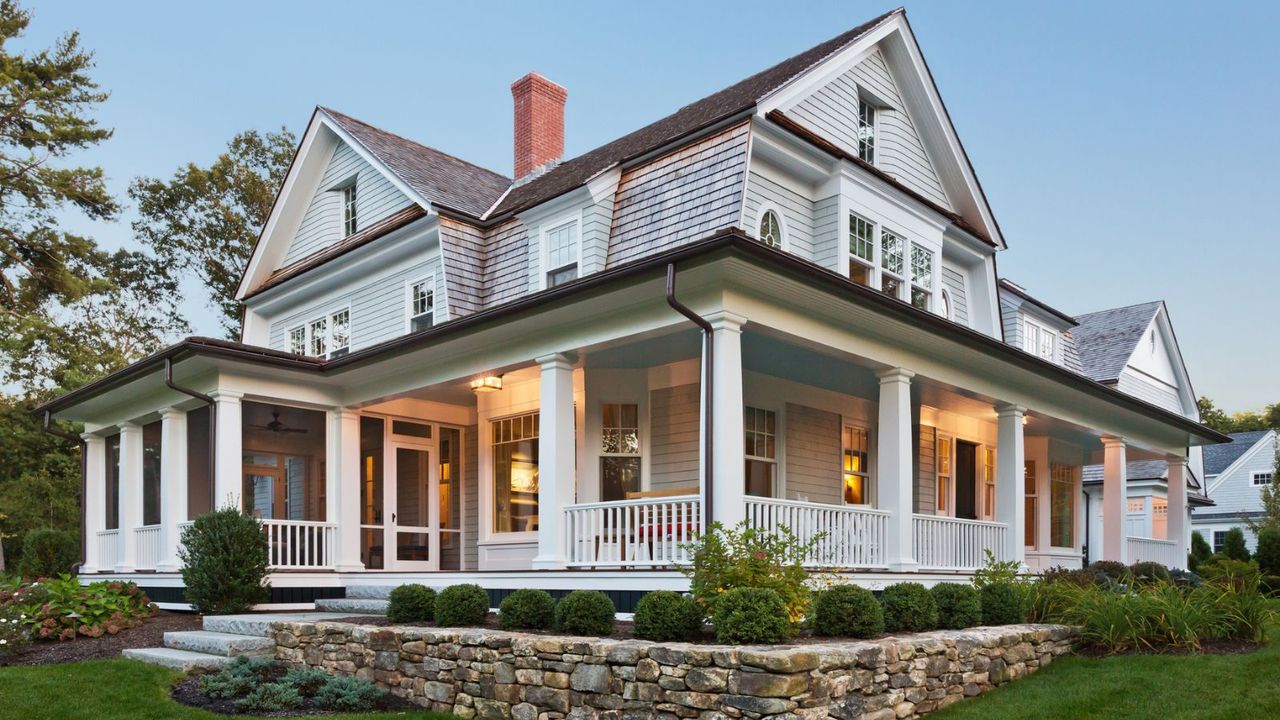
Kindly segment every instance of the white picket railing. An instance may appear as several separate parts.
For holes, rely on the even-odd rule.
[[[1174,541],[1128,536],[1126,540],[1127,544],[1127,558],[1130,563],[1141,562],[1157,562],[1167,567],[1178,568],[1185,567],[1186,557],[1179,558],[1178,544]]]
[[[112,571],[120,560],[120,531],[117,529],[97,531],[98,555],[98,571]]]
[[[135,528],[134,533],[136,560],[135,568],[141,570],[154,570],[159,562],[161,555],[161,533],[162,527],[158,525],[148,525]]]
[[[336,526],[326,522],[264,519],[260,521],[268,543],[269,554],[268,565],[274,569],[332,569],[335,550]]]
[[[990,549],[997,560],[1006,560],[1005,543],[1008,530],[1006,525],[1001,523],[916,514],[913,518],[913,541],[914,557],[921,569],[969,571],[982,567],[986,564],[985,550]]]
[[[569,567],[654,567],[688,563],[690,558],[684,546],[693,540],[700,528],[701,514],[700,496],[690,495],[571,505],[565,509],[565,526]]]
[[[846,568],[872,568],[885,566],[885,544],[889,513],[868,508],[748,496],[746,500],[746,519],[752,527],[774,532],[780,527],[786,527],[802,540],[808,541],[821,532],[826,533],[815,545],[804,563],[811,567]]]

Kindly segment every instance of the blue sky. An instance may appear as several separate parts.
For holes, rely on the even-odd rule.
[[[1166,299],[1197,391],[1233,411],[1280,401],[1275,288],[1280,251],[1273,215],[1279,189],[1280,47],[1272,35],[1280,20],[1280,3],[913,2],[907,6],[910,20],[1011,248],[999,256],[1000,273],[1071,314],[1157,299]],[[436,3],[258,2],[211,3],[77,2],[37,3],[25,47],[43,45],[72,27],[97,54],[96,79],[113,94],[98,116],[116,135],[81,159],[105,167],[113,190],[121,196],[135,175],[169,175],[184,162],[210,162],[234,133],[249,128],[302,130],[315,104],[326,105],[506,174],[511,167],[510,82],[535,69],[568,88],[566,154],[577,155],[885,11],[889,3],[849,2]],[[127,216],[120,224],[76,225],[112,246],[131,242]],[[215,317],[197,301],[187,302],[197,333],[217,334]]]

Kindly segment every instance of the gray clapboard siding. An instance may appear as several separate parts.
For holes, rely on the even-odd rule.
[[[478,455],[479,441],[477,424],[465,427],[463,434],[464,455],[463,460],[463,514],[462,523],[463,545],[462,570],[473,570],[478,568],[479,504],[478,475]]]
[[[915,512],[923,514],[935,514],[936,502],[936,429],[930,426],[919,425],[919,451],[917,461],[917,480],[914,495]]]
[[[795,404],[787,403],[786,411],[785,446],[786,498],[806,500],[812,502],[839,504],[843,502],[840,471],[841,437],[841,420],[838,414]]]
[[[745,178],[749,124],[744,123],[728,129],[623,173],[616,195],[612,233],[606,266],[612,267],[703,238],[717,229],[735,225],[739,222]]]
[[[898,89],[882,56],[878,50],[856,66],[801,101],[788,111],[796,120],[853,154],[858,150],[858,116],[859,84],[888,106],[877,111],[876,165],[908,187],[944,207],[952,209],[948,199],[901,98]]]
[[[846,226],[839,216],[839,195],[834,195],[814,202],[813,243],[813,261],[823,267],[835,272],[839,272],[840,243],[846,241],[842,231]]]
[[[650,454],[651,460],[650,489],[697,486],[699,478],[700,424],[700,385],[695,383],[675,387],[652,390],[650,398]]]
[[[749,175],[744,196],[744,229],[753,236],[758,237],[761,210],[764,205],[775,209],[781,214],[784,227],[786,250],[808,260],[814,260],[813,226],[814,222],[814,204],[806,197],[752,170]]]
[[[1274,470],[1275,462],[1275,443],[1258,440],[1259,447],[1253,449],[1239,460],[1240,464],[1228,472],[1209,481],[1210,495],[1217,506],[1204,510],[1215,514],[1228,513],[1258,512],[1262,509],[1261,488],[1250,485],[1253,472],[1269,472]],[[1246,532],[1247,536],[1253,534]]]
[[[1071,330],[1066,330],[1062,334],[1063,365],[1067,368],[1075,372],[1083,374],[1084,372],[1078,346],[1075,341],[1073,334]]]
[[[413,202],[395,187],[387,177],[367,163],[347,144],[341,143],[334,151],[318,186],[317,191],[304,215],[282,264],[284,266],[311,255],[341,240],[343,236],[342,193],[332,190],[336,186],[356,178],[357,227],[367,227],[409,205]]]
[[[941,274],[943,286],[948,292],[951,302],[952,318],[956,323],[967,326],[969,322],[969,316],[965,276],[958,270],[943,263],[941,270]]]
[[[1019,348],[1023,348],[1021,314],[1019,306],[1009,292],[998,292],[1002,325],[1006,344]]]
[[[1183,413],[1183,408],[1176,388],[1145,375],[1136,372],[1126,367],[1121,373],[1117,384],[1118,389],[1125,393],[1176,413]]]

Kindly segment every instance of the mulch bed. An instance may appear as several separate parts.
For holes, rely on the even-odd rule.
[[[120,658],[122,649],[156,647],[162,646],[164,633],[170,631],[200,630],[202,621],[198,614],[159,611],[156,615],[143,622],[140,626],[122,631],[115,635],[105,634],[98,638],[78,636],[74,640],[62,641],[35,641],[25,650],[17,655],[0,657],[0,667],[16,665],[42,665],[68,663],[88,660]]]
[[[1075,649],[1075,654],[1083,657],[1096,658],[1151,655],[1169,655],[1174,656],[1197,655],[1236,655],[1253,653],[1261,648],[1262,644],[1244,640],[1211,640],[1203,642],[1200,649],[1196,651],[1185,648],[1169,647],[1141,650],[1131,650],[1120,653],[1109,653],[1103,648],[1096,646],[1082,646]]]
[[[174,685],[171,691],[171,696],[176,702],[222,715],[251,715],[255,717],[283,717],[345,714],[350,711],[334,711],[318,707],[312,699],[305,699],[302,707],[269,713],[253,712],[242,713],[236,707],[234,699],[220,699],[210,698],[201,691],[199,685],[201,674],[195,673]],[[378,708],[371,709],[367,712],[393,712],[422,711],[421,707],[399,697],[387,695],[384,701]]]

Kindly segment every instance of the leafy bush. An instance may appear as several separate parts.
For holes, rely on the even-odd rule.
[[[553,597],[544,590],[525,588],[514,591],[500,603],[499,620],[503,629],[530,629],[541,630],[551,628],[555,620],[556,603]]]
[[[1117,561],[1102,560],[1089,563],[1086,569],[1093,573],[1101,581],[1105,582],[1118,583],[1126,581],[1129,575],[1128,567]]]
[[[258,520],[234,508],[226,508],[200,516],[182,532],[179,556],[183,564],[182,575],[185,586],[185,597],[195,610],[203,614],[229,614],[243,612],[269,598],[269,587],[266,582],[268,555],[267,543]]]
[[[803,563],[826,533],[819,533],[806,543],[784,526],[774,533],[750,526],[744,521],[730,530],[717,523],[712,525],[710,531],[689,547],[693,562],[681,569],[691,579],[691,593],[703,611],[704,617],[714,617],[717,603],[724,592],[741,587],[773,589],[784,602],[787,620],[797,626],[808,614],[811,603],[811,594],[805,583],[809,577]]]
[[[953,583],[937,583],[930,590],[938,610],[938,627],[945,629],[962,629],[976,626],[982,623],[982,609],[979,591],[970,585]]]
[[[1097,583],[1098,579],[1096,574],[1085,568],[1077,568],[1069,569],[1061,567],[1053,567],[1043,572],[1040,577],[1040,583],[1047,583],[1063,582],[1082,587],[1091,587]]]
[[[636,637],[656,641],[686,641],[696,639],[701,633],[703,621],[702,610],[692,597],[669,591],[654,591],[645,594],[637,603],[634,616],[634,633]]]
[[[786,603],[776,591],[770,588],[735,587],[722,594],[715,604],[714,626],[717,642],[734,644],[779,643],[793,636],[795,625],[788,619]]]
[[[435,616],[436,624],[442,627],[462,627],[483,625],[489,611],[489,599],[485,590],[474,584],[460,584],[450,586],[441,591],[435,600]]]
[[[302,705],[303,699],[296,688],[284,683],[267,683],[258,686],[236,701],[235,706],[241,712],[265,713],[296,709]]]
[[[390,592],[387,613],[388,620],[393,623],[428,622],[435,618],[436,591],[419,584],[410,583],[398,586]]]
[[[23,541],[21,558],[18,567],[18,574],[30,579],[53,577],[73,573],[73,568],[79,561],[80,550],[77,536],[69,531],[45,528],[30,530]]]
[[[323,686],[331,679],[330,675],[322,670],[311,668],[296,668],[288,671],[284,676],[282,682],[294,688],[304,698],[314,697]]]
[[[560,631],[581,635],[607,636],[613,633],[615,622],[616,609],[613,603],[605,593],[593,590],[574,590],[560,600],[555,609],[555,627]]]
[[[884,613],[885,628],[889,632],[918,632],[932,630],[938,628],[938,608],[933,596],[923,585],[913,582],[904,582],[888,586],[881,593],[880,600]]]
[[[1246,544],[1245,537],[1242,530],[1237,527],[1228,530],[1225,535],[1223,548],[1223,552],[1229,559],[1240,561],[1248,561],[1251,557]]]
[[[1258,532],[1255,559],[1263,575],[1273,578],[1280,575],[1280,530],[1266,526]]]
[[[26,583],[15,581],[0,589],[0,612],[19,617],[31,634],[41,640],[72,640],[78,635],[98,637],[104,634],[115,634],[139,624],[156,611],[144,593],[133,583],[112,581],[83,585],[74,577],[64,575],[56,579]]]
[[[817,594],[814,603],[812,627],[815,634],[836,637],[871,638],[884,632],[885,624],[883,609],[871,591],[855,585],[839,585]]]
[[[1212,553],[1212,548],[1201,533],[1198,531],[1193,531],[1191,539],[1191,547],[1188,560],[1188,569],[1193,572],[1197,572],[1200,564],[1208,560]]]
[[[1003,625],[1025,623],[1025,606],[1026,594],[1024,589],[1012,583],[998,583],[985,586],[979,591],[981,604],[983,625]]]
[[[365,680],[348,676],[332,676],[316,695],[316,701],[323,709],[347,712],[369,710],[383,706],[387,699],[387,693]]]
[[[993,552],[989,549],[984,549],[985,563],[983,567],[976,570],[972,579],[972,583],[975,588],[980,590],[990,584],[1019,583],[1020,579],[1019,571],[1021,566],[1018,561],[997,561]]]
[[[6,607],[0,606],[0,657],[16,654],[26,648],[30,641],[31,632],[24,613],[15,607]]]
[[[1244,592],[1258,587],[1262,575],[1257,565],[1251,562],[1234,560],[1223,555],[1215,555],[1207,562],[1202,565],[1200,573],[1205,583],[1213,585],[1229,586],[1237,591]]]
[[[1159,563],[1148,561],[1131,564],[1129,568],[1129,573],[1135,582],[1142,584],[1153,584],[1166,582],[1170,581],[1171,577],[1168,568]]]

